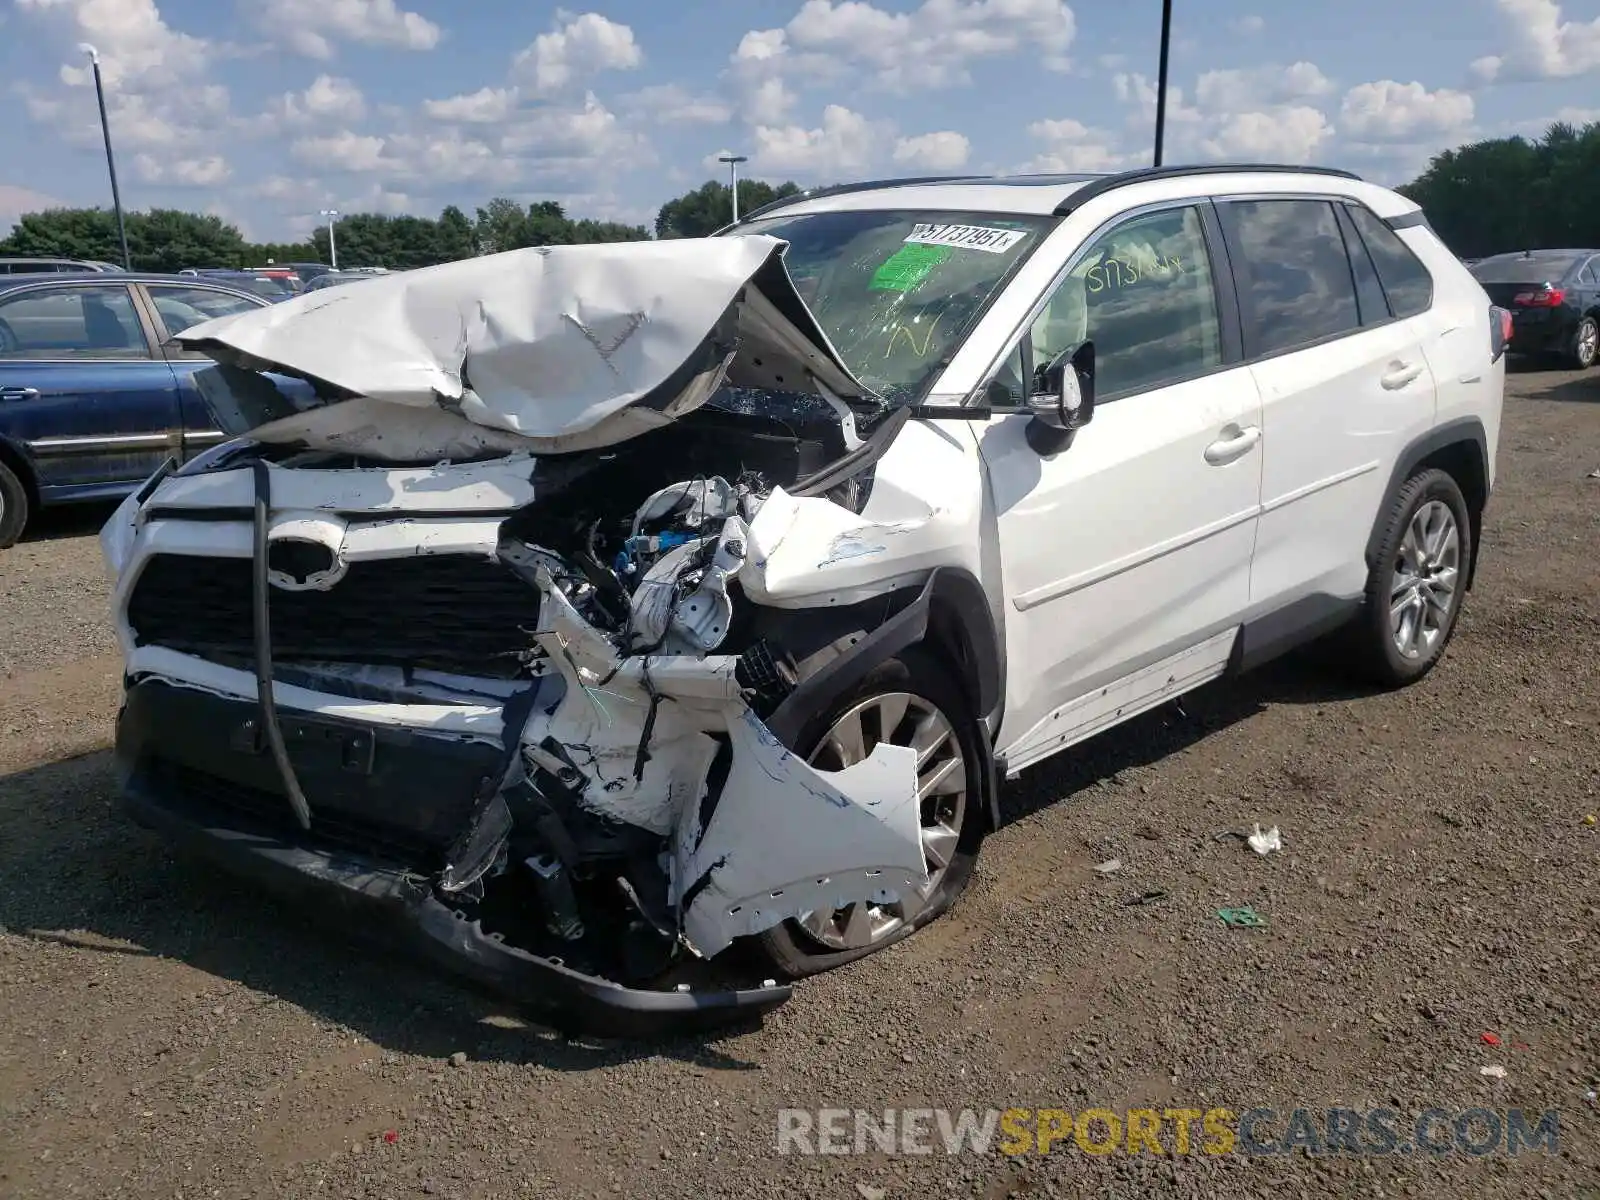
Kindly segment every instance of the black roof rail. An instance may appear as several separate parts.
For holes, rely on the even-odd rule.
[[[774,200],[742,215],[738,221],[716,232],[721,232],[784,207],[814,199],[885,188],[968,181],[982,181],[989,177],[969,174],[895,178],[840,184],[806,190]]]
[[[1285,164],[1231,163],[1189,164],[1135,169],[1100,177],[1075,191],[1055,207],[1054,215],[1066,216],[1090,200],[1119,188],[1139,183],[1199,175],[1256,173],[1313,174],[1361,181],[1361,177],[1351,172],[1334,168]]]

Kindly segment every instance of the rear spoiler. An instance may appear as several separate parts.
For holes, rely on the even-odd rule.
[[[1434,232],[1423,210],[1419,208],[1407,213],[1385,219],[1385,223],[1393,230],[1397,231],[1408,228],[1420,226]]]

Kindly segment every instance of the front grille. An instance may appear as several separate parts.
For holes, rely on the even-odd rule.
[[[314,806],[310,833],[301,830],[286,797],[226,780],[163,758],[151,758],[142,765],[150,784],[225,828],[239,826],[238,817],[253,831],[269,831],[292,842],[349,851],[422,870],[436,870],[444,864],[441,849],[425,837],[407,830]]]
[[[515,677],[537,621],[539,593],[495,560],[461,555],[438,555],[351,563],[346,575],[327,591],[292,591],[268,587],[274,660],[309,662],[354,662],[424,668],[482,677]],[[131,595],[128,617],[138,644],[160,646],[210,659],[248,665],[253,659],[252,562],[245,559],[158,553],[148,561]]]

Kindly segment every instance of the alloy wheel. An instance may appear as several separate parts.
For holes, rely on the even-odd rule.
[[[1397,553],[1391,590],[1390,621],[1395,647],[1404,658],[1415,660],[1431,655],[1448,631],[1460,577],[1460,535],[1454,513],[1446,503],[1431,499],[1412,515]]]
[[[864,760],[881,742],[912,748],[918,754],[918,795],[921,809],[922,845],[929,877],[920,894],[889,904],[856,903],[829,913],[804,913],[796,922],[809,938],[832,951],[857,949],[883,940],[915,917],[935,891],[956,850],[968,802],[967,771],[959,740],[949,718],[925,698],[901,691],[872,696],[853,706],[836,720],[807,760],[821,770],[837,771]]]

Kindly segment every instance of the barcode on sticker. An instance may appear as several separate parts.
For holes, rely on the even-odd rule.
[[[917,223],[905,239],[906,243],[949,246],[955,248],[980,250],[992,253],[1004,253],[1026,237],[1026,231],[1011,230],[971,225],[949,224]]]

